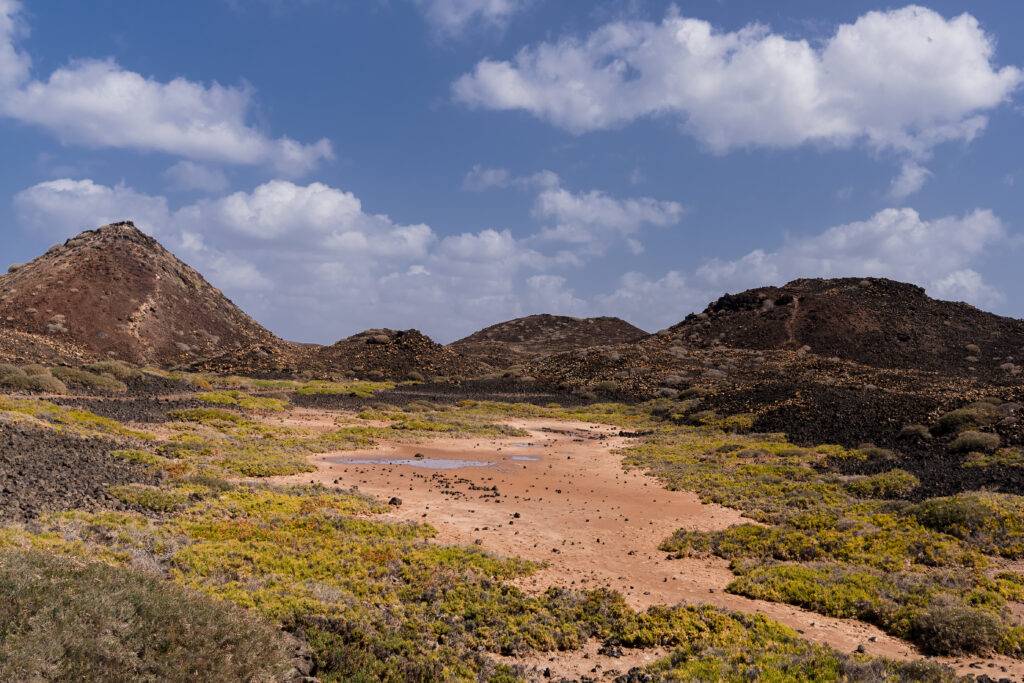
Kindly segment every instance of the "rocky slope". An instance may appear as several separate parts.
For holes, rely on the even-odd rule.
[[[142,363],[170,365],[258,342],[274,343],[274,336],[244,313],[200,275],[128,221],[86,231],[0,277],[0,327],[77,347],[97,355]]]
[[[70,342],[44,335],[38,335],[0,327],[0,363],[26,364],[31,363],[41,363],[46,365],[69,364],[76,365],[97,359],[97,354]]]
[[[993,374],[1020,372],[1018,365],[1024,362],[1024,321],[994,315],[965,304],[931,299],[921,287],[884,279],[798,279],[782,287],[764,287],[721,297],[699,314],[691,315],[667,332],[684,344],[703,347],[714,345],[760,350],[804,348],[815,355],[841,358],[877,367],[928,370],[946,373]]]
[[[551,354],[595,346],[611,345],[638,341],[648,336],[646,332],[619,318],[610,317],[580,318],[541,314],[519,318],[489,326],[451,344],[450,348],[489,365],[496,369],[504,369]]]

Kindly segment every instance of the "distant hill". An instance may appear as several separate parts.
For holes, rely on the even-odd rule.
[[[366,379],[417,379],[474,377],[485,373],[489,369],[476,361],[435,342],[417,330],[369,329],[327,346],[286,342],[253,344],[184,365],[183,369],[229,374],[240,374],[252,376],[291,376],[328,377],[348,375]]]
[[[331,345],[311,350],[310,361],[321,367],[343,367],[358,376],[369,376],[377,374],[396,379],[441,377],[446,378],[479,376],[487,369],[474,359],[466,357],[457,350],[439,344],[417,330],[370,329],[356,334]]]
[[[998,316],[965,304],[937,300],[927,296],[921,287],[880,278],[846,278],[838,279],[797,279],[781,287],[764,287],[721,297],[701,313],[692,315],[666,331],[684,344],[705,347],[716,344],[741,349],[766,350],[779,349],[806,350],[816,355],[841,358],[876,367],[936,371],[948,373],[1001,373],[1000,366],[1024,362],[1024,321]]]
[[[619,318],[611,317],[580,318],[545,314],[540,314],[510,320],[487,327],[449,345],[453,349],[498,369],[505,368],[551,354],[591,347],[635,342],[647,337],[648,333]]]
[[[171,365],[259,342],[275,343],[274,335],[250,318],[200,275],[128,221],[85,231],[25,265],[16,266],[0,278],[0,327],[77,347],[94,354],[139,363]]]

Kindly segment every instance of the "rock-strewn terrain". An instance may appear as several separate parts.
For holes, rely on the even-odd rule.
[[[0,326],[0,363],[42,363],[47,364],[68,363],[77,364],[93,360],[96,354],[74,343],[44,335],[32,334]]]
[[[81,437],[24,424],[0,422],[0,520],[29,520],[44,512],[70,509],[123,508],[123,504],[108,491],[111,485],[134,483],[156,484],[162,477],[143,465],[113,458],[108,454],[117,446],[109,440],[95,437]]]

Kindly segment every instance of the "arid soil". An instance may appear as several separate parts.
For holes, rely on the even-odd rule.
[[[655,480],[637,471],[625,472],[616,450],[629,442],[610,427],[529,419],[507,423],[528,430],[530,436],[501,439],[439,439],[423,444],[388,443],[369,451],[322,453],[313,457],[317,472],[279,479],[283,482],[314,482],[358,490],[384,499],[399,498],[391,514],[394,519],[429,523],[438,530],[438,543],[474,544],[502,555],[512,555],[546,563],[545,569],[522,581],[523,589],[540,592],[553,584],[586,588],[605,586],[621,592],[632,606],[642,608],[657,604],[702,603],[739,611],[763,613],[800,631],[807,638],[850,653],[861,645],[869,653],[902,659],[919,656],[912,646],[859,621],[829,618],[791,606],[749,599],[724,592],[732,577],[726,562],[717,558],[670,560],[656,546],[676,529],[717,530],[746,520],[729,508],[701,503],[693,493],[667,491]],[[593,676],[612,670],[623,671],[653,659],[656,653],[624,651],[622,658],[604,655],[591,648],[582,652],[540,655],[528,662],[538,676],[568,677]],[[961,671],[1024,679],[1024,663],[1006,658],[942,660]],[[307,410],[278,420],[328,430],[338,418],[325,411]]]

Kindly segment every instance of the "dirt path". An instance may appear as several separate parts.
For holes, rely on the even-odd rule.
[[[701,603],[749,613],[760,612],[798,630],[807,638],[849,653],[861,645],[869,653],[902,659],[920,656],[912,646],[860,621],[829,618],[791,606],[748,599],[723,592],[733,577],[725,561],[716,558],[668,560],[656,546],[676,529],[717,530],[745,521],[736,510],[701,503],[694,493],[666,491],[656,480],[638,472],[624,472],[617,450],[628,443],[613,428],[580,423],[526,420],[507,423],[528,430],[530,437],[499,439],[438,439],[426,444],[385,444],[373,450],[326,453],[313,456],[317,472],[277,479],[282,482],[314,482],[359,490],[382,498],[399,497],[403,504],[388,515],[394,519],[429,523],[437,529],[439,543],[476,544],[495,553],[546,562],[550,566],[520,582],[525,591],[542,591],[552,585],[585,588],[604,586],[621,592],[632,606],[642,609],[654,604]],[[540,672],[549,667],[553,678],[591,676],[613,669],[620,671],[650,661],[656,652],[630,652],[621,660],[596,654],[596,647],[582,652],[540,655],[528,663]],[[1024,680],[1024,663],[1006,658],[986,659],[942,660],[963,672]],[[335,413],[320,417],[304,413],[300,421],[333,424]]]

